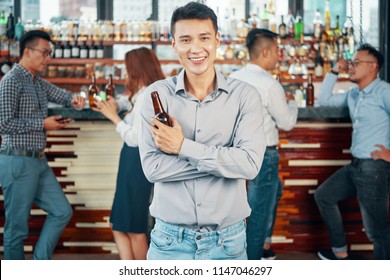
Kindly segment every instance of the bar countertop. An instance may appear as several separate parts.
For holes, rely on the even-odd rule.
[[[298,117],[299,120],[310,120],[333,119],[349,119],[349,113],[348,108],[328,107],[309,107],[305,108],[299,108]],[[72,118],[76,120],[105,120],[106,118],[102,115],[89,109],[84,109],[79,111],[71,108],[54,107],[56,108],[49,108],[48,115],[61,115],[67,118]]]

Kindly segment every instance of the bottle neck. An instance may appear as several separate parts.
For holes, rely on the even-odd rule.
[[[158,114],[164,112],[163,105],[162,107],[161,101],[157,92],[152,92],[151,96],[152,98],[154,110],[155,114]]]

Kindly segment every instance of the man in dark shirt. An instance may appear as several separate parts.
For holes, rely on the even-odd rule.
[[[45,70],[51,56],[50,37],[45,31],[33,30],[25,34],[20,41],[21,60],[19,64],[15,63],[14,67],[6,74],[0,82],[0,133],[2,138],[0,152],[0,184],[3,190],[5,214],[4,237],[4,259],[24,259],[23,241],[29,236],[28,221],[33,202],[47,213],[47,217],[34,250],[33,259],[50,259],[61,233],[69,221],[72,215],[72,209],[45,157],[44,150],[46,143],[46,131],[60,129],[66,126],[70,119],[63,120],[61,116],[52,116],[48,117],[47,108],[48,101],[66,105],[70,105],[77,109],[82,109],[85,104],[85,99],[70,92],[59,88],[38,77],[37,74]]]

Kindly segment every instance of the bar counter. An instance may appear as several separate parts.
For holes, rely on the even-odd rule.
[[[299,120],[332,119],[349,119],[349,113],[347,108],[325,107],[309,107],[305,108],[299,108],[299,112],[298,117]],[[66,108],[56,107],[54,108],[49,108],[49,115],[61,115],[64,117],[70,117],[76,120],[102,120],[106,118],[98,113],[88,109],[78,111],[72,108]]]
[[[49,131],[46,152],[49,162],[74,210],[72,219],[62,235],[57,247],[57,253],[117,253],[109,223],[109,215],[114,195],[120,150],[123,144],[112,123],[98,113],[86,109],[79,111],[63,108],[49,108],[49,115],[59,115],[76,119],[64,129],[57,131]],[[327,232],[314,201],[313,194],[318,186],[340,167],[350,162],[351,125],[348,110],[328,107],[299,108],[299,120],[292,131],[280,131],[279,151],[280,155],[280,170],[279,174],[284,186],[283,195],[279,205],[273,239],[273,248],[277,251],[299,251],[314,252],[320,248],[329,246]],[[364,233],[358,204],[355,198],[340,203],[350,250],[372,250],[372,246]],[[33,208],[30,223],[30,235],[26,242],[26,251],[31,252],[40,232],[46,214],[42,210]],[[0,227],[5,222],[2,217]]]

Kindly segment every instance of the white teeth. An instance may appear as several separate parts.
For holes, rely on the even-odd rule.
[[[194,61],[199,61],[204,60],[204,58],[189,58]]]

